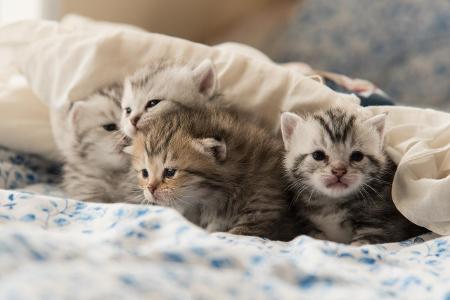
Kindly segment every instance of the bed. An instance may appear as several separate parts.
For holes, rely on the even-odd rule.
[[[248,54],[208,47],[158,35],[116,28],[90,25],[73,31],[59,24],[31,21],[0,30],[0,66],[11,65],[12,52],[22,51],[21,61],[16,63],[35,94],[14,98],[14,105],[21,103],[21,108],[13,111],[11,102],[3,102],[0,92],[0,117],[4,130],[0,131],[0,213],[0,299],[315,299],[450,299],[450,238],[429,234],[398,243],[356,247],[300,236],[289,242],[276,242],[254,237],[235,236],[223,233],[210,234],[191,224],[175,211],[167,208],[147,205],[87,203],[67,198],[59,187],[61,165],[57,163],[58,132],[38,135],[29,126],[37,129],[42,122],[49,127],[48,114],[24,117],[23,112],[37,109],[39,101],[55,111],[88,94],[95,88],[136,68],[142,61],[178,54],[200,61],[204,56],[211,57],[218,67],[221,88],[228,95],[244,95],[248,102],[236,102],[243,109],[256,109],[276,128],[279,109],[290,110],[298,106],[312,108],[326,104],[330,101],[353,103],[354,97],[333,92],[314,80]],[[396,107],[390,109],[386,140],[388,152],[399,165],[399,175],[394,185],[398,207],[410,218],[440,234],[448,234],[450,214],[446,210],[450,178],[448,166],[450,115],[442,112]],[[430,210],[416,209],[426,199]],[[262,89],[254,89],[254,79],[261,83]],[[30,122],[23,126],[17,122],[20,117]],[[372,110],[376,113],[388,108],[378,107]],[[241,80],[243,75],[253,80]],[[427,218],[431,209],[433,218]]]
[[[0,289],[0,299],[233,299],[237,298],[250,299],[446,299],[450,299],[450,238],[429,234],[399,243],[356,247],[316,240],[306,236],[300,236],[290,242],[276,242],[253,237],[244,237],[221,233],[209,234],[188,222],[174,210],[156,206],[86,203],[66,198],[58,187],[58,165],[32,155],[20,154],[4,149],[0,151]]]

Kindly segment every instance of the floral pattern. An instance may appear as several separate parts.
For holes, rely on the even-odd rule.
[[[209,234],[188,222],[174,210],[153,206],[88,203],[68,199],[61,194],[57,197],[43,194],[59,192],[54,182],[48,180],[46,168],[39,168],[34,171],[40,174],[33,182],[19,177],[17,182],[8,177],[6,189],[0,190],[0,299],[234,299],[342,299],[351,297],[358,299],[450,299],[450,238],[428,235],[414,238],[400,243],[357,247],[316,240],[306,236],[300,236],[288,243],[271,241],[254,237],[235,236],[223,233]],[[12,167],[27,173],[28,158],[12,161]],[[7,161],[7,169],[11,170],[10,152],[0,164],[1,171]],[[35,191],[27,191],[29,183]],[[23,191],[12,190],[18,187]]]
[[[396,0],[341,0],[337,1],[321,0],[305,0],[300,3],[293,17],[269,39],[264,50],[274,59],[281,62],[304,61],[316,69],[321,69],[370,80],[402,104],[437,107],[450,112],[450,0]]]
[[[17,153],[4,148],[0,147],[0,188],[7,189],[15,189],[24,188],[34,184],[42,183],[55,184],[60,180],[60,176],[61,169],[60,165],[53,163],[34,155]]]

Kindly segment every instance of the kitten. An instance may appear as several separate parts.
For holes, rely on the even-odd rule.
[[[136,188],[136,180],[134,174],[130,173],[131,167],[130,156],[122,151],[126,144],[119,130],[119,124],[121,112],[120,102],[122,89],[120,86],[113,86],[100,90],[85,100],[75,102],[70,110],[67,120],[68,129],[66,134],[67,144],[63,150],[66,162],[64,166],[63,187],[70,197],[86,201],[116,202],[129,200],[133,193],[133,182]]]
[[[289,196],[286,191],[282,165],[282,144],[262,129],[242,120],[233,110],[211,106],[199,107],[189,107],[173,103],[174,109],[149,119],[145,122],[139,122],[137,134],[133,141],[133,165],[138,173],[139,183],[147,200],[159,205],[173,207],[185,216],[187,210],[197,212],[190,220],[210,232],[226,232],[244,235],[253,235],[278,240],[290,240],[297,235],[289,210]]]
[[[285,168],[296,193],[295,202],[302,215],[307,215],[317,229],[311,234],[337,242],[360,244],[392,242],[399,241],[424,233],[426,230],[408,221],[396,208],[391,197],[392,183],[396,167],[383,150],[383,134],[386,115],[378,115],[365,120],[361,116],[336,108],[324,112],[301,117],[292,113],[283,113],[281,117],[282,134],[286,151]]]
[[[204,104],[216,97],[217,81],[215,69],[210,59],[206,59],[195,68],[193,69],[187,66],[164,65],[148,66],[138,71],[124,80],[124,89],[122,103],[121,129],[128,137],[133,137],[136,132],[136,126],[140,119],[147,117],[147,112],[152,111],[152,115],[168,110],[166,104],[170,107],[167,103],[175,101],[190,105]]]

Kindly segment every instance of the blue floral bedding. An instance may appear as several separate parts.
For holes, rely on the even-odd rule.
[[[383,88],[385,92],[401,103],[409,105],[428,107],[432,106],[450,112],[450,90],[449,86],[450,70],[450,0],[376,0],[341,0],[337,1],[323,0],[303,0],[292,13],[292,17],[271,35],[262,47],[274,60],[282,62],[302,61],[316,68],[366,79]]]
[[[429,235],[415,238],[401,243],[355,247],[315,240],[306,236],[301,236],[288,243],[270,241],[252,237],[241,237],[223,233],[209,234],[189,223],[175,211],[155,206],[85,203],[65,198],[57,186],[57,167],[36,158],[0,150],[0,250],[0,299],[262,299],[450,299],[450,238]]]

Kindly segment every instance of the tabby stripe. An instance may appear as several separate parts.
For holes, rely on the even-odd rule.
[[[381,162],[372,155],[369,154],[365,156],[371,161],[372,165],[373,163],[378,169],[381,166]]]
[[[184,169],[183,171],[192,175],[193,175],[207,179],[207,180],[211,182],[208,182],[208,185],[212,185],[216,186],[219,183],[217,179],[210,176],[203,172],[190,169]]]
[[[151,77],[155,75],[156,74],[145,74],[145,76],[144,77],[136,78],[132,78],[130,81],[131,85],[133,89],[139,89],[144,87]]]
[[[118,84],[114,84],[106,88],[104,88],[98,91],[98,94],[105,97],[112,99],[116,104],[120,106],[121,99],[123,90],[122,86]]]
[[[325,113],[329,119],[329,124],[322,116],[314,116],[314,119],[318,121],[328,134],[330,138],[333,143],[341,142],[342,143],[346,141],[350,132],[353,128],[353,125],[356,118],[355,116],[351,116],[347,121],[344,113],[337,114],[333,113],[334,112],[330,110]]]
[[[299,168],[301,164],[305,159],[308,155],[306,154],[301,154],[297,156],[294,162],[294,166],[293,171],[294,174],[297,174],[299,170]]]
[[[325,130],[328,134],[332,142],[335,143],[336,141],[336,140],[333,133],[331,129],[326,122],[321,116],[314,116],[314,120],[315,118]]]
[[[355,120],[355,116],[351,116],[347,123],[346,123],[344,128],[343,131],[342,138],[342,142],[345,142],[347,139],[348,134],[353,128],[353,124]]]

